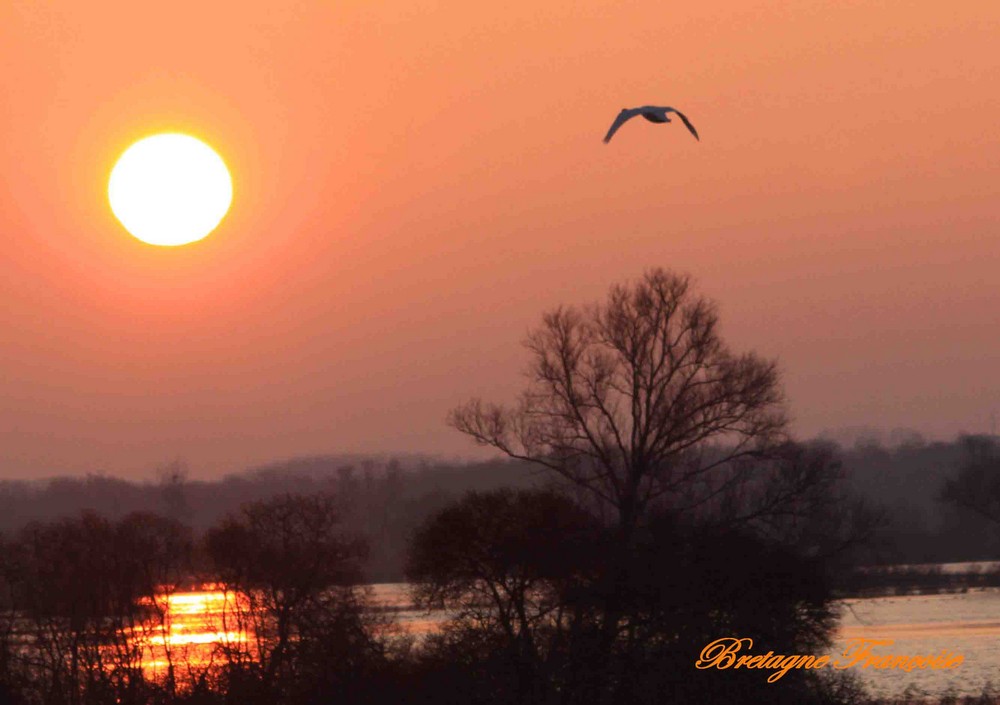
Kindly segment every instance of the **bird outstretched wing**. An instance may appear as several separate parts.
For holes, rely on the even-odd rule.
[[[671,109],[682,121],[695,138],[700,141],[700,138],[696,129],[685,115],[679,111],[675,109]]]
[[[632,110],[623,109],[618,115],[604,138],[604,143],[608,143],[617,130],[627,121],[639,113],[639,111],[634,109]]]

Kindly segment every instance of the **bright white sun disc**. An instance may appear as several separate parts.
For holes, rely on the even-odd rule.
[[[171,246],[182,245],[201,240],[216,228],[229,209],[232,199],[232,180],[223,159],[206,144],[193,137],[177,133],[164,133],[145,138],[135,143],[124,152],[115,165],[109,178],[108,195],[112,211],[128,232],[140,240],[153,245]]]

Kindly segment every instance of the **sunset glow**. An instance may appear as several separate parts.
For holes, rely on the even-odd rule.
[[[224,161],[208,146],[199,140],[183,134],[171,133],[151,136],[135,143],[118,160],[109,179],[108,194],[111,207],[117,218],[132,235],[148,244],[164,246],[185,245],[202,239],[215,229],[227,212],[232,200],[232,181]]]
[[[165,15],[144,4],[0,3],[0,39],[16,104],[0,113],[3,129],[0,270],[4,299],[3,398],[18,400],[1,414],[9,478],[102,470],[134,479],[177,453],[197,472],[219,476],[282,458],[343,451],[464,455],[480,452],[441,421],[455,400],[501,392],[520,379],[523,332],[551,306],[591,303],[651,265],[686,271],[719,306],[727,336],[737,347],[779,359],[794,432],[804,437],[860,427],[915,429],[930,439],[990,430],[999,406],[996,268],[999,141],[993,138],[1000,105],[996,84],[1000,4],[761,2],[621,5],[601,0],[574,3],[436,4],[417,12],[411,3],[242,3],[238,6],[180,0]],[[137,225],[109,205],[108,180],[116,161],[137,139],[182,132],[212,147],[231,174],[232,201],[195,234],[171,230],[141,206]],[[674,106],[691,119],[700,141],[678,120],[660,125],[635,117],[606,145],[601,141],[621,108],[648,105]],[[152,247],[139,242],[184,243],[211,230],[195,247]],[[281,408],[277,420],[256,412]]]

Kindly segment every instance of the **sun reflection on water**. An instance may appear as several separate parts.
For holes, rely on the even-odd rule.
[[[141,603],[154,615],[147,627],[135,629],[132,636],[137,647],[142,649],[142,668],[148,677],[156,679],[173,669],[182,668],[187,671],[204,669],[214,663],[221,647],[248,643],[250,636],[246,630],[232,628],[234,607],[239,604],[239,596],[214,584],[206,584],[194,590],[172,592],[163,591]]]
[[[135,647],[142,654],[141,665],[146,677],[160,679],[171,673],[195,674],[225,662],[224,652],[227,648],[251,653],[254,649],[254,634],[238,617],[238,613],[246,608],[245,596],[225,589],[222,585],[208,583],[194,589],[160,592],[140,603],[150,614],[145,627],[136,627],[130,636]],[[412,606],[407,586],[403,584],[368,585],[372,608],[379,610],[390,610],[405,633],[419,635],[430,633],[440,627],[444,615],[417,610]]]

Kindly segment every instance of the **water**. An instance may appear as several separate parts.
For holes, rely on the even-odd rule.
[[[391,611],[393,618],[405,632],[417,636],[423,635],[435,631],[448,617],[448,613],[441,611],[428,612],[424,610],[419,610],[412,604],[412,600],[407,583],[385,583],[370,585],[372,602],[377,606]]]
[[[987,588],[959,594],[901,596],[844,600],[842,618],[831,654],[839,657],[851,639],[893,639],[893,645],[874,647],[875,654],[914,655],[938,655],[942,650],[964,655],[964,663],[951,670],[914,670],[909,673],[900,669],[851,668],[874,694],[887,697],[901,694],[911,684],[931,698],[951,689],[958,694],[978,695],[986,683],[1000,674],[1000,589]],[[145,635],[148,656],[144,660],[144,669],[152,676],[164,674],[167,664],[166,654],[168,649],[175,664],[203,665],[211,661],[216,644],[247,640],[246,634],[232,629],[223,619],[226,605],[236,598],[210,588],[176,594],[160,604],[167,609],[164,624]],[[439,612],[429,613],[414,608],[406,583],[371,585],[371,598],[378,608],[392,611],[395,620],[406,632],[420,636],[437,628],[448,615]]]
[[[226,592],[212,585],[205,585],[200,589],[161,594],[146,602],[163,619],[152,619],[152,625],[131,634],[132,643],[142,647],[141,665],[148,678],[156,679],[165,678],[172,664],[176,671],[199,670],[219,660],[218,646],[254,648],[252,635],[238,625],[233,609],[241,598],[232,592]],[[427,612],[413,607],[407,583],[368,585],[370,599],[376,609],[390,613],[392,618],[406,633],[418,636],[434,631],[449,615],[445,612]]]
[[[835,649],[843,650],[848,640],[853,638],[892,639],[894,644],[873,649],[877,654],[935,655],[944,650],[963,655],[964,661],[952,670],[914,670],[908,673],[899,669],[880,670],[852,668],[875,695],[886,696],[898,695],[911,684],[930,696],[940,695],[950,688],[959,695],[979,695],[986,682],[1000,683],[1000,589],[988,588],[960,594],[920,595],[846,600]]]
[[[146,603],[155,608],[162,618],[143,630],[133,633],[132,641],[143,646],[141,666],[147,676],[155,680],[166,676],[171,666],[185,670],[186,666],[200,668],[212,663],[219,645],[247,642],[248,637],[245,630],[233,628],[226,616],[238,598],[235,594],[207,585],[200,590],[184,591],[158,595]]]

